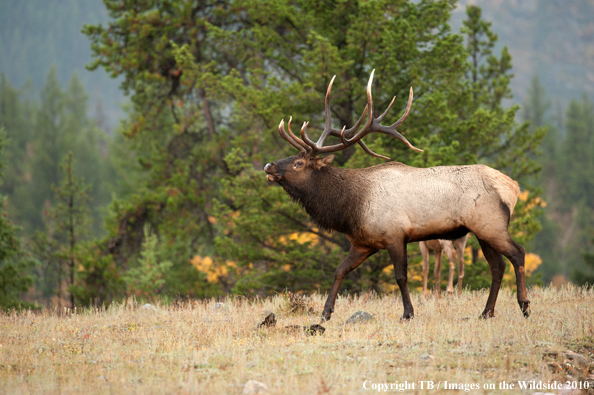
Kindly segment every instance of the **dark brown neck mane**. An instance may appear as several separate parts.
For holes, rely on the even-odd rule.
[[[350,235],[355,235],[361,227],[360,209],[365,206],[363,200],[367,186],[366,180],[354,169],[342,169],[329,166],[324,166],[321,170],[312,172],[310,181],[300,185],[289,185],[283,181],[279,182],[292,199],[300,203],[319,227],[323,229],[336,231]]]

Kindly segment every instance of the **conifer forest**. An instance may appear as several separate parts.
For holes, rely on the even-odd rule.
[[[331,105],[333,128],[352,127],[367,104],[365,91],[371,71],[375,69],[374,106],[381,112],[396,97],[386,121],[395,122],[405,110],[410,86],[415,90],[411,113],[399,130],[420,152],[413,151],[394,139],[376,133],[365,137],[369,149],[412,167],[485,163],[518,181],[522,192],[511,218],[510,235],[526,249],[526,272],[528,288],[594,285],[594,1],[514,0],[489,1],[379,0],[369,1],[257,0],[70,0],[24,1],[0,1],[0,310],[109,306],[132,297],[141,302],[164,303],[239,295],[249,298],[271,296],[288,291],[307,295],[328,293],[337,267],[351,247],[343,234],[322,229],[277,185],[267,181],[263,165],[298,152],[278,135],[278,124],[291,116],[296,126],[309,121],[308,133],[317,139],[324,126],[324,100],[328,84],[335,74]],[[398,289],[388,252],[380,251],[346,277],[340,292],[388,294]],[[491,271],[476,239],[469,237],[465,252],[464,289],[479,290],[491,286]],[[334,167],[361,168],[384,163],[355,145],[335,154]],[[422,289],[422,263],[418,243],[408,245],[408,280],[413,295]],[[503,286],[515,290],[516,278],[508,261]],[[442,286],[447,283],[447,270],[442,269]],[[341,140],[329,137],[329,145]]]

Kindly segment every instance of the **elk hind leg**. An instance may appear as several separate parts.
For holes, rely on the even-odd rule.
[[[335,271],[335,278],[331,290],[325,303],[322,315],[322,322],[330,320],[331,316],[334,311],[335,302],[340,286],[347,274],[355,269],[366,259],[379,250],[375,249],[352,245],[350,250],[347,256]]]
[[[525,279],[525,250],[506,233],[506,237],[503,239],[498,239],[492,243],[492,247],[501,254],[508,258],[512,264],[516,276],[517,294],[518,303],[524,316],[528,318],[530,314],[529,306],[530,302],[527,297],[527,291]]]
[[[481,315],[482,318],[493,317],[494,315],[496,301],[501,284],[505,269],[505,263],[501,254],[491,247],[491,245],[477,237],[483,253],[489,264],[492,277],[492,282],[489,295],[485,309]]]

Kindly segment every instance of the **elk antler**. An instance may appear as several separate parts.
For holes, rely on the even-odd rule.
[[[366,136],[371,133],[377,132],[395,137],[407,145],[411,149],[422,152],[422,150],[411,145],[409,141],[395,130],[408,116],[412,105],[413,95],[412,86],[410,89],[409,97],[405,114],[396,122],[389,126],[381,125],[381,122],[387,114],[395,100],[395,96],[386,110],[378,117],[374,119],[373,112],[373,104],[371,90],[373,80],[374,70],[373,70],[369,79],[367,87],[367,104],[359,120],[350,128],[346,130],[346,126],[341,129],[336,129],[331,127],[330,113],[330,95],[335,76],[331,79],[325,98],[325,127],[320,137],[317,142],[313,142],[308,136],[306,130],[309,122],[304,122],[301,131],[301,139],[292,133],[290,126],[292,118],[290,118],[288,125],[288,135],[284,128],[284,119],[279,126],[279,132],[281,136],[295,147],[300,150],[302,155],[306,155],[313,157],[321,153],[327,153],[339,151],[357,143],[369,154],[376,157],[388,160],[390,158],[375,153],[368,148],[362,140]],[[324,140],[330,135],[341,137],[342,143],[324,147]],[[355,134],[368,112],[369,112],[366,122],[360,130]],[[348,137],[354,134],[353,138]]]

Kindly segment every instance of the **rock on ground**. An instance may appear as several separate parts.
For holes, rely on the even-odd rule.
[[[268,392],[268,387],[264,383],[254,380],[248,380],[244,386],[242,393],[244,395],[248,395],[263,394]]]
[[[274,327],[276,324],[276,319],[274,313],[269,313],[265,318],[258,326],[259,328],[262,327]]]
[[[345,324],[355,324],[353,323],[368,321],[373,319],[372,315],[363,311],[358,311],[345,321]]]
[[[155,306],[149,303],[142,305],[141,309],[151,311],[155,311],[157,310]]]
[[[590,365],[590,361],[587,357],[569,350],[565,352],[565,356],[570,360],[575,363],[579,366],[582,367],[586,367]]]

